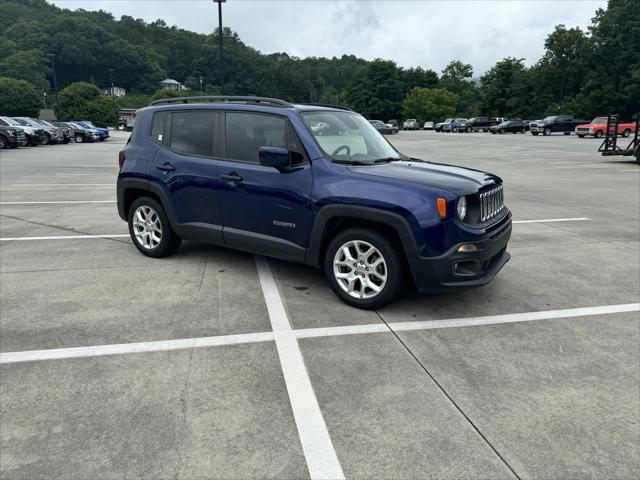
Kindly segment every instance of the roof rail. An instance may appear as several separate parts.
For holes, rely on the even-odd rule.
[[[303,103],[299,105],[315,106],[331,108],[342,110],[350,111],[354,111],[350,108],[345,106],[331,104],[319,103]]]
[[[210,103],[214,102],[245,103],[263,104],[267,106],[292,107],[293,105],[283,100],[272,98],[253,96],[192,96],[190,97],[177,97],[160,99],[150,103],[150,106],[165,105],[176,103],[188,104],[193,103]]]

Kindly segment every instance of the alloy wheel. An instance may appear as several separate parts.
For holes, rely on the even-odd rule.
[[[145,205],[142,205],[136,209],[133,216],[133,229],[136,239],[141,246],[146,249],[149,250],[156,248],[160,243],[162,239],[162,225],[159,217],[156,211],[150,207]]]
[[[387,282],[388,271],[386,262],[380,251],[370,243],[359,240],[352,240],[342,245],[335,254],[333,262],[333,272],[336,280],[341,289],[352,297],[360,299],[372,299],[381,293]]]

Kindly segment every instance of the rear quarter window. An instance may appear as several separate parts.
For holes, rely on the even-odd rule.
[[[155,142],[163,143],[165,123],[166,122],[167,112],[156,112],[153,116],[151,132],[151,136]]]

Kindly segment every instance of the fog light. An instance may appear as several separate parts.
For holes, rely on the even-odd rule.
[[[460,253],[469,253],[477,251],[477,247],[473,244],[464,244],[459,247],[457,251]]]

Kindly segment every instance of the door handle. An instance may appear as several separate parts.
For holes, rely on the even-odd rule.
[[[221,178],[227,182],[237,183],[242,181],[243,177],[239,175],[235,172],[230,172],[232,173],[221,175],[220,178]]]
[[[162,171],[166,172],[175,171],[175,167],[170,163],[169,162],[165,162],[164,164],[156,166],[156,168]]]

